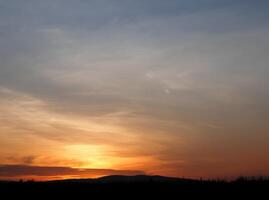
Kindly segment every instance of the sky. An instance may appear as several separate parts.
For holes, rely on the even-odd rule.
[[[0,179],[34,178],[38,180],[95,177],[118,174],[130,175],[141,174],[197,178],[232,178],[238,176],[269,176],[269,129],[268,125],[269,113],[269,55],[269,2],[264,0],[89,0],[0,0]]]

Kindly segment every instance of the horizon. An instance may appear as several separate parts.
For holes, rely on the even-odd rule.
[[[126,171],[127,172],[117,173],[123,170],[111,170],[115,172],[108,175],[100,175],[102,174],[91,176],[93,175],[87,175],[85,176],[83,172],[87,172],[87,170],[104,170],[104,171],[112,169],[98,169],[76,168],[72,168],[70,169],[81,170],[82,174],[74,175],[62,175],[57,177],[42,175],[25,175],[21,176],[14,174],[10,178],[10,176],[0,178],[0,181],[7,182],[11,181],[12,182],[36,182],[71,181],[76,180],[80,181],[87,180],[101,180],[104,178],[109,178],[113,177],[126,178],[130,177],[133,178],[140,177],[157,178],[155,181],[159,182],[158,178],[164,178],[170,181],[173,180],[181,180],[198,181],[202,181],[223,182],[230,183],[240,181],[269,181],[269,176],[245,176],[227,177],[223,177],[207,178],[201,177],[197,178],[172,176],[164,176],[156,174],[145,174],[144,172],[140,172],[135,173]],[[43,169],[51,168],[55,168],[55,167],[37,166],[10,165],[11,166],[16,167],[45,168]],[[122,182],[124,180],[119,179],[118,182]],[[57,168],[68,168],[66,167],[56,167]]]
[[[114,175],[123,175],[152,174],[169,177],[186,177],[196,179],[230,179],[242,176],[257,176],[269,177],[269,88],[269,39],[269,0],[169,0],[78,0],[26,0],[0,0],[0,178],[15,179],[31,177],[46,180],[64,179],[70,177],[87,178]]]

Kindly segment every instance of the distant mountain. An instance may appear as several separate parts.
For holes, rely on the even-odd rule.
[[[196,182],[197,180],[181,178],[167,177],[163,176],[159,176],[155,175],[156,176],[142,175],[129,176],[121,175],[112,175],[110,176],[106,176],[98,178],[92,179],[94,178],[86,179],[71,179],[61,180],[49,181],[47,182],[54,183],[52,182],[61,183],[179,183]]]
[[[174,178],[170,177],[158,176],[138,175],[134,176],[126,176],[115,175],[111,176],[107,176],[96,179],[97,182],[108,183],[116,183],[118,182],[133,183],[144,182],[142,183],[157,182],[180,182],[193,181],[190,179]]]

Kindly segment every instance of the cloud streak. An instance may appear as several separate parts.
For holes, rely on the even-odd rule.
[[[39,177],[48,179],[51,177],[63,177],[61,178],[68,177],[87,178],[103,176],[112,175],[139,175],[146,174],[142,171],[128,170],[124,170],[102,169],[82,169],[66,167],[41,166],[18,165],[17,165],[0,165],[0,178],[7,178],[28,177]]]

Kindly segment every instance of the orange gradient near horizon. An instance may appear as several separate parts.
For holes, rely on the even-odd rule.
[[[0,108],[2,120],[0,122],[0,151],[1,155],[0,160],[1,166],[6,165],[38,166],[51,167],[66,167],[78,169],[103,169],[116,170],[116,172],[107,171],[95,173],[77,172],[69,172],[65,174],[53,172],[48,176],[41,171],[37,175],[21,174],[17,176],[5,176],[9,171],[0,170],[0,179],[25,179],[46,180],[76,178],[92,178],[114,174],[124,174],[126,169],[126,174],[155,174],[167,176],[199,178],[204,177],[221,177],[228,178],[240,175],[258,175],[265,174],[268,164],[266,157],[266,148],[262,146],[255,146],[246,148],[240,137],[234,136],[234,140],[228,140],[224,137],[218,138],[213,136],[194,137],[194,133],[202,131],[187,123],[180,123],[168,122],[156,119],[137,117],[133,114],[128,112],[111,114],[100,117],[83,117],[70,114],[61,114],[47,109],[46,103],[34,97],[6,89],[0,91],[8,97],[0,100]],[[229,151],[228,147],[233,147],[241,143],[236,152]],[[181,134],[175,134],[173,129],[180,130]],[[160,128],[150,128],[157,123]],[[256,152],[249,149],[256,148]],[[200,142],[205,140],[206,144]],[[259,157],[256,156],[259,151]]]

